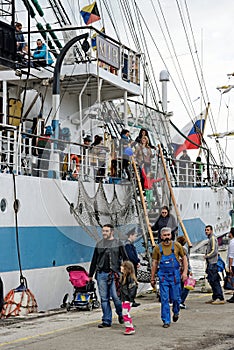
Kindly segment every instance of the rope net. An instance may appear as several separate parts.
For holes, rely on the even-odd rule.
[[[100,239],[98,227],[99,228],[108,223],[114,225],[116,234],[121,235],[117,228],[127,224],[137,224],[137,214],[136,207],[133,195],[133,191],[130,185],[117,185],[111,186],[113,189],[112,198],[108,200],[104,185],[100,183],[94,196],[91,198],[85,189],[82,181],[78,181],[79,188],[78,193],[77,203],[73,211],[74,216],[78,224],[96,241]],[[107,189],[110,189],[109,185]]]

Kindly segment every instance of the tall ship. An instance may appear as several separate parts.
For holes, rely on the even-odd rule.
[[[155,44],[152,34],[142,29],[146,23],[142,13],[136,2],[108,1],[103,2],[68,1],[0,0],[0,168],[0,273],[6,292],[16,287],[23,278],[35,295],[39,310],[47,310],[59,307],[63,295],[72,289],[67,277],[66,267],[70,265],[81,265],[88,268],[96,242],[101,238],[101,226],[108,223],[114,224],[116,236],[125,241],[129,229],[136,228],[140,234],[137,244],[138,251],[149,261],[152,246],[157,242],[157,232],[152,232],[151,227],[163,205],[167,205],[178,220],[179,233],[186,236],[190,246],[195,246],[205,239],[204,228],[206,224],[212,224],[218,237],[222,237],[229,231],[231,223],[233,175],[232,166],[216,160],[205,140],[204,128],[209,119],[209,103],[204,104],[204,108],[197,113],[192,110],[189,122],[173,121],[173,113],[168,111],[167,88],[174,79],[167,66],[157,73],[161,84],[160,89],[155,77],[154,56],[149,50],[149,46]],[[144,129],[150,141],[150,177],[157,180],[152,189],[152,196],[148,204],[141,176],[142,164],[136,154],[140,144],[137,138]],[[188,161],[179,160],[183,150],[197,155]],[[37,57],[38,47],[44,45],[44,58]],[[200,165],[195,159],[200,156]],[[117,26],[120,16],[122,23]],[[21,24],[18,32],[16,24]]]

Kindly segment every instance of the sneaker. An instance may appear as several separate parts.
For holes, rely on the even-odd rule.
[[[103,323],[102,323],[98,325],[98,328],[106,328],[111,327],[111,324]]]
[[[205,304],[211,304],[216,300],[211,299],[211,300],[205,302]]]
[[[141,305],[140,303],[134,302],[132,303],[132,307],[137,307]]]
[[[217,299],[213,301],[212,304],[214,305],[225,304],[225,300],[223,300]]]
[[[169,328],[170,326],[170,324],[164,323],[163,326],[163,328]]]
[[[126,328],[125,333],[124,331],[124,335],[128,335],[135,334],[135,329],[133,328]]]
[[[118,321],[120,324],[124,324],[124,320],[122,316],[118,316]]]
[[[179,318],[179,314],[174,314],[173,317],[173,322],[177,322]]]
[[[186,309],[187,308],[185,304],[183,303],[180,304],[180,309]]]
[[[232,303],[234,303],[234,297],[231,297],[231,298],[227,300],[227,302]]]

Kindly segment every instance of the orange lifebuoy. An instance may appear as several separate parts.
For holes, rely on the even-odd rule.
[[[80,158],[75,154],[71,154],[70,159],[71,164],[74,160],[76,163],[76,165],[74,169],[73,170],[72,174],[72,178],[77,179],[79,174],[80,168]]]
[[[76,163],[76,165],[79,165],[80,161],[78,156],[75,154],[71,154],[70,159],[71,163],[74,159]]]

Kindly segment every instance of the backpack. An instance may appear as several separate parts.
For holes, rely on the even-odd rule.
[[[218,272],[223,272],[225,269],[225,263],[221,257],[219,256],[221,255],[218,255],[218,259],[217,264]]]

